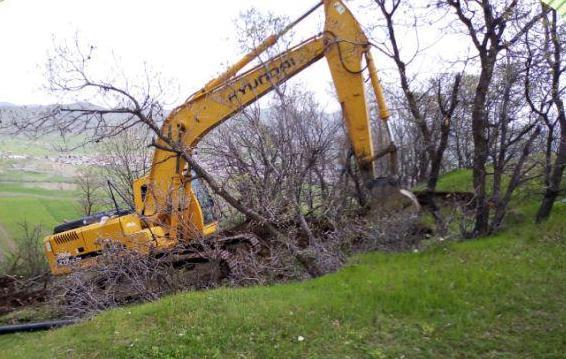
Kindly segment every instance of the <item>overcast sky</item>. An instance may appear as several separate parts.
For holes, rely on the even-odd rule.
[[[234,22],[240,12],[254,6],[260,9],[295,18],[315,4],[318,0],[203,0],[163,0],[159,1],[129,0],[0,0],[0,101],[18,104],[44,104],[53,102],[54,98],[41,88],[44,83],[44,67],[49,52],[55,43],[74,38],[76,33],[82,41],[95,45],[103,51],[111,52],[120,59],[120,65],[126,68],[139,68],[144,62],[167,78],[173,79],[179,86],[179,102],[241,56],[234,33],[235,27]],[[323,61],[298,80],[306,82],[318,93],[328,93],[330,79]],[[365,8],[366,0],[353,0],[347,2],[362,23],[378,15]],[[298,39],[316,34],[320,29],[322,15],[320,10],[317,16],[299,29]],[[447,56],[457,50],[457,46],[441,47],[437,44],[436,56]],[[418,66],[428,66],[437,60],[432,58]],[[409,34],[402,42],[409,44],[414,34]],[[430,41],[434,41],[434,34],[428,34]]]

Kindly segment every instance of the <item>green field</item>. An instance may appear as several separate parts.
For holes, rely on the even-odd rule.
[[[52,233],[53,227],[61,223],[66,220],[71,220],[79,217],[80,212],[77,205],[75,192],[71,191],[59,191],[30,187],[34,185],[33,183],[0,183],[0,258],[4,257],[4,253],[9,253],[15,248],[15,244],[23,234],[22,222],[26,222],[32,226],[40,225],[44,235]]]
[[[64,219],[68,220],[77,217],[78,213],[78,209],[75,200],[74,192],[68,191],[61,191],[47,190],[36,188],[28,188],[20,185],[0,183],[0,224],[4,226],[9,233],[15,237],[19,234],[19,223],[26,221],[34,225],[41,225],[50,230],[55,225],[61,223]]]
[[[1,135],[0,140],[0,154],[26,156],[25,158],[0,158],[0,252],[8,251],[14,248],[14,243],[22,235],[21,223],[26,221],[31,225],[42,225],[45,234],[50,233],[55,225],[67,219],[73,219],[78,216],[79,211],[76,202],[76,194],[73,190],[73,176],[76,169],[70,166],[47,160],[45,156],[57,156],[61,154],[55,150],[70,144],[55,135],[44,136],[40,139],[32,139],[19,136],[13,136]]]
[[[21,236],[22,230],[20,224],[25,221],[32,225],[41,225],[45,233],[49,233],[55,225],[65,220],[73,219],[79,215],[76,199],[76,193],[73,189],[73,180],[70,176],[72,169],[57,167],[53,164],[37,160],[18,161],[10,160],[0,160],[0,250],[9,251],[14,247],[14,242]]]

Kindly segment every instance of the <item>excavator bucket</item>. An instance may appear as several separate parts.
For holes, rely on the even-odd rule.
[[[377,212],[380,214],[392,214],[405,213],[408,215],[419,212],[421,208],[417,198],[413,193],[400,187],[397,181],[391,178],[381,178],[370,182],[368,186],[370,197],[368,201],[368,205],[372,212]]]

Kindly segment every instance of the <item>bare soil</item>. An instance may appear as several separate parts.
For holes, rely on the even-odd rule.
[[[24,281],[12,276],[0,276],[0,315],[4,315],[20,308],[27,307],[45,302],[47,294],[46,284],[44,278],[37,278],[34,280],[28,280]]]

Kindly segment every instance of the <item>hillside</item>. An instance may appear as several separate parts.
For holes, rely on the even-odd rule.
[[[560,357],[565,349],[566,321],[566,229],[563,223],[566,206],[560,203],[550,222],[540,227],[527,223],[508,230],[495,237],[460,243],[432,242],[420,253],[388,254],[375,253],[355,257],[341,272],[303,283],[243,289],[225,289],[177,295],[153,303],[110,311],[82,324],[51,332],[0,337],[0,347],[10,349],[3,354],[8,358],[79,357],[143,357],[166,358],[205,357],[276,357],[283,353],[290,357],[448,357],[466,353],[466,357]]]

